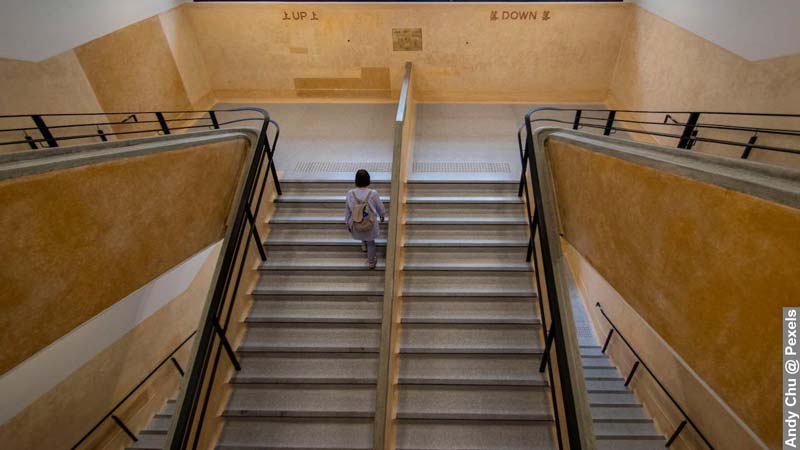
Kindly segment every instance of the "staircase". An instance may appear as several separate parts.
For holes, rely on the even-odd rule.
[[[216,449],[267,448],[310,448],[371,449],[375,405],[381,313],[384,283],[383,260],[377,270],[369,270],[359,243],[351,238],[344,224],[345,194],[353,185],[349,182],[307,182],[283,180],[284,194],[278,198],[266,242],[268,260],[260,267],[261,277],[253,292],[254,303],[247,319],[247,332],[238,352],[243,369],[231,379],[232,394],[224,413],[226,422]],[[384,202],[388,203],[389,184],[374,183]],[[384,260],[385,236],[379,244],[379,259]]]
[[[396,448],[434,450],[459,449],[554,449],[555,442],[548,384],[538,370],[542,345],[536,297],[530,265],[524,262],[529,234],[524,205],[516,194],[517,183],[474,183],[409,181],[406,201],[407,219],[404,243],[405,259],[403,267],[402,308],[396,427]]]

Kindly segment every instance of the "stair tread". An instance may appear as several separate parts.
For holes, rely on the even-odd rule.
[[[524,200],[515,195],[501,196],[466,196],[448,195],[426,196],[415,196],[407,196],[405,200],[407,204],[418,203],[451,204],[494,204],[498,203],[509,204],[522,204]]]
[[[244,339],[238,350],[239,352],[270,351],[277,352],[281,351],[294,352],[374,352],[378,350],[380,335],[380,326],[372,325],[350,324],[345,325],[331,324],[311,324],[307,327],[302,324],[273,324],[268,327],[249,326]]]
[[[266,355],[257,355],[245,354],[240,360],[242,370],[236,373],[233,378],[234,383],[275,383],[334,384],[338,383],[359,384],[368,384],[377,382],[378,359],[376,355],[359,353],[341,354],[309,353],[279,353]]]
[[[346,199],[346,192],[341,195],[288,195],[284,194],[276,198],[276,203],[292,203],[294,202],[323,203],[327,202],[332,203],[344,203]],[[385,203],[390,202],[390,197],[386,195],[380,195],[380,200]]]
[[[282,321],[293,322],[374,322],[379,323],[381,318],[381,304],[377,302],[364,301],[358,302],[328,301],[321,300],[315,301],[295,301],[266,300],[254,302],[245,322],[278,322]]]
[[[538,371],[539,359],[539,354],[515,354],[509,355],[487,354],[416,354],[402,353],[400,359],[398,379],[401,384],[444,384],[489,385],[519,385],[544,386],[548,385],[546,376]]]
[[[345,419],[323,418],[309,419],[297,418],[245,417],[228,417],[217,445],[216,449],[265,449],[335,449],[340,450],[347,449],[370,450],[372,443],[372,429],[374,420],[370,418],[355,418]]]
[[[359,384],[347,385],[262,384],[260,385],[236,385],[234,388],[224,412],[224,416],[285,417],[375,417],[375,386]]]
[[[484,422],[480,421],[426,420],[401,420],[397,424],[397,450],[448,450],[453,449],[488,450],[512,449],[527,450],[552,450],[555,446],[551,422],[541,421],[496,421]]]

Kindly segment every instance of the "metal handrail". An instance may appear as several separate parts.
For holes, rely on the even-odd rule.
[[[219,129],[224,126],[245,122],[264,122],[266,111],[259,108],[238,108],[222,110],[171,111],[101,113],[80,113],[74,114],[64,113],[52,114],[0,115],[0,123],[5,119],[30,119],[35,126],[31,127],[22,127],[0,128],[0,135],[7,133],[22,132],[24,137],[20,139],[0,141],[0,147],[12,145],[28,145],[31,150],[35,150],[46,144],[46,148],[59,147],[59,142],[81,139],[98,139],[103,142],[107,141],[109,136],[125,136],[152,133],[164,135],[177,131],[212,128]],[[124,119],[117,121],[87,122],[59,125],[47,125],[45,118],[114,116],[115,115],[125,115]],[[259,116],[220,121],[217,115],[235,112],[256,112]],[[97,128],[97,133],[80,133],[55,136],[56,131],[83,129],[89,127]],[[176,117],[170,118],[165,115],[201,114],[199,117]],[[157,128],[136,129],[144,124],[159,124]],[[196,122],[193,125],[170,126],[177,122]],[[139,120],[143,115],[154,115],[156,120]],[[115,127],[126,126],[127,131],[113,131]],[[28,132],[37,132],[42,136],[37,138],[30,136]],[[108,133],[100,127],[113,127]]]
[[[222,353],[226,354],[236,371],[241,369],[238,359],[226,335],[231,319],[250,247],[247,242],[253,238],[262,261],[266,261],[266,254],[256,223],[266,185],[271,173],[277,194],[282,195],[274,164],[273,157],[280,133],[278,126],[264,110],[264,120],[243,187],[237,209],[225,240],[224,248],[206,314],[200,326],[200,335],[187,380],[181,394],[179,409],[174,420],[167,448],[172,450],[197,449],[211,394]],[[271,145],[267,133],[268,125],[274,125],[277,130]],[[253,201],[255,197],[258,190],[257,201],[253,210]],[[223,314],[227,306],[227,311],[223,321]]]
[[[134,387],[105,415],[69,450],[75,450],[93,434],[107,419],[112,418],[117,425],[124,432],[136,443],[138,439],[122,420],[114,414],[129,398],[133,395],[168,361],[171,361],[182,378],[185,375],[183,369],[177,361],[174,356],[196,333],[195,330],[180,343],[154,368]]]
[[[599,301],[596,306],[602,315],[611,327],[602,347],[602,351],[604,355],[615,332],[622,340],[634,356],[636,360],[631,370],[626,378],[625,384],[626,388],[632,380],[640,364],[648,372],[657,384],[683,416],[684,418],[670,437],[664,446],[668,448],[672,445],[687,424],[691,425],[709,449],[714,450],[714,448],[708,440],[684,410],[640,356],[604,311]]]
[[[533,261],[537,292],[542,293],[541,269],[536,252],[535,237],[538,231],[542,243],[540,247],[545,277],[545,284],[551,321],[549,327],[546,320],[545,303],[539,294],[539,306],[545,345],[538,371],[542,373],[547,369],[554,415],[557,441],[559,449],[581,450],[582,447],[577,415],[574,406],[574,395],[572,391],[571,376],[566,360],[566,352],[560,315],[558,295],[555,289],[555,279],[552,269],[552,260],[547,244],[547,232],[541,216],[538,212],[540,207],[537,203],[541,196],[534,160],[531,156],[533,147],[532,135],[528,135],[523,147],[522,129],[527,127],[530,131],[530,122],[526,119],[526,123],[519,129],[517,134],[522,166],[522,172],[519,191],[519,196],[525,195],[530,237],[526,260]],[[558,387],[561,391],[568,446],[564,446],[564,438],[561,425],[553,364],[547,364],[551,361],[550,352],[555,349],[558,368]],[[527,174],[530,169],[533,195],[529,192]]]
[[[701,116],[717,116],[751,118],[763,118],[800,119],[800,114],[776,113],[755,113],[720,111],[677,111],[582,108],[538,107],[527,111],[526,120],[532,123],[547,122],[570,125],[572,129],[589,128],[603,130],[604,135],[620,132],[678,139],[678,148],[690,150],[697,142],[744,148],[740,159],[748,159],[753,150],[761,150],[800,155],[800,147],[796,148],[758,144],[759,134],[793,137],[800,137],[800,130],[766,127],[729,125],[714,123],[699,123]],[[728,139],[706,138],[697,135],[701,130],[713,130],[729,132],[742,132],[753,133],[747,141]],[[682,128],[681,134],[616,126],[615,123],[647,125]],[[618,113],[641,114],[664,114],[664,122],[657,122],[617,118]],[[532,117],[537,113],[548,112],[546,111],[575,113],[572,121],[548,117]],[[588,117],[582,114],[586,112],[595,113],[605,113],[606,117]],[[688,121],[682,122],[675,119],[674,115],[688,115]],[[605,121],[605,124],[589,123],[585,121]]]

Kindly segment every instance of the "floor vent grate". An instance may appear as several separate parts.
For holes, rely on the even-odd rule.
[[[511,167],[509,163],[505,162],[485,162],[475,161],[469,162],[447,161],[418,161],[413,163],[413,172],[420,173],[511,173]]]
[[[370,172],[391,172],[391,162],[365,162],[343,161],[301,161],[296,164],[295,168],[295,172],[304,173],[353,173],[360,169],[365,169]]]

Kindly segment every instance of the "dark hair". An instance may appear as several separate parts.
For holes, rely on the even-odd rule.
[[[367,170],[363,169],[359,169],[355,175],[355,183],[356,187],[366,187],[370,185],[370,176]]]

